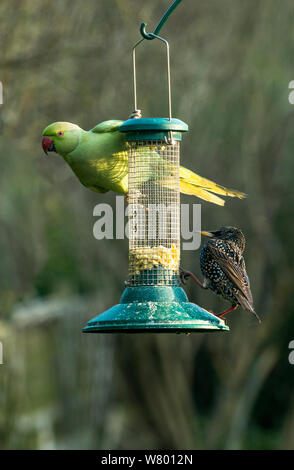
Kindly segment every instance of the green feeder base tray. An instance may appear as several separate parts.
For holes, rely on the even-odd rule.
[[[225,331],[230,329],[223,320],[212,314],[195,304],[189,302],[186,293],[181,287],[161,286],[142,286],[138,287],[127,287],[124,291],[121,298],[120,303],[116,305],[89,321],[83,331],[87,333],[177,333],[219,331]]]

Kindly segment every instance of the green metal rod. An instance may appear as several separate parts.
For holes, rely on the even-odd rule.
[[[153,33],[154,34],[150,34],[146,32],[146,28],[147,24],[143,22],[140,26],[140,32],[144,39],[150,40],[154,40],[154,35],[158,35],[158,34],[169,17],[174,10],[179,4],[182,0],[175,0],[173,3],[165,13],[158,24]]]

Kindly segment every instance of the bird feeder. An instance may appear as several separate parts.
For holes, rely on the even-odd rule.
[[[141,24],[141,31],[143,38],[133,47],[133,65],[135,108],[132,118],[124,122],[119,130],[125,134],[128,148],[128,218],[129,240],[129,274],[125,289],[119,303],[88,322],[83,332],[106,333],[122,332],[126,333],[153,332],[179,333],[229,330],[224,321],[194,303],[190,303],[185,292],[180,284],[179,270],[180,264],[180,144],[183,133],[188,132],[188,126],[184,122],[172,118],[171,99],[169,46],[167,41],[154,33],[149,34],[145,32],[145,25]],[[169,118],[142,118],[137,106],[135,49],[145,39],[154,39],[155,37],[166,44],[168,89]]]

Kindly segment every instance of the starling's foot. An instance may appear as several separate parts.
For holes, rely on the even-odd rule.
[[[185,270],[180,267],[179,273],[180,277],[181,283],[185,285],[186,284],[186,280],[190,277],[191,277],[191,273],[190,272]]]
[[[225,315],[231,312],[232,311],[236,310],[238,307],[238,305],[234,304],[232,306],[223,312],[219,314],[217,314],[217,317],[221,318]]]
[[[203,288],[205,287],[203,285],[195,275],[189,271],[185,270],[184,269],[180,267],[180,279],[183,285],[184,284],[185,284],[187,279],[191,277],[197,285],[198,285]]]

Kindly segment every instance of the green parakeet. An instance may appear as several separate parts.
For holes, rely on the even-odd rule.
[[[103,193],[111,190],[121,194],[128,194],[128,151],[125,135],[118,130],[123,121],[115,120],[109,120],[99,124],[89,131],[85,131],[77,125],[66,122],[55,122],[46,127],[43,133],[42,145],[45,153],[53,151],[61,155],[71,168],[83,185],[96,192]],[[244,193],[221,186],[192,172],[184,167],[180,167],[180,189],[182,193],[196,196],[207,201],[220,205],[224,205],[224,200],[214,194],[241,198],[245,197]],[[162,174],[162,165],[169,165],[154,151],[154,162],[149,169],[150,179],[156,172],[156,166],[161,165],[160,170]],[[144,160],[144,151],[137,155]]]

